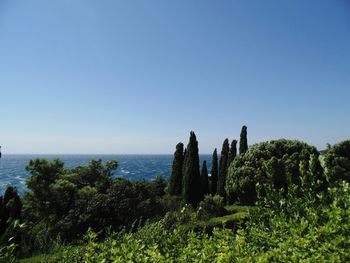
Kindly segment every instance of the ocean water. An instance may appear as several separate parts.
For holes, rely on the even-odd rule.
[[[160,175],[166,178],[170,177],[173,158],[173,155],[8,155],[4,154],[0,160],[0,194],[3,194],[7,186],[10,185],[17,187],[18,191],[22,194],[26,189],[26,179],[31,175],[24,169],[30,160],[38,158],[42,158],[51,160],[58,158],[64,161],[66,167],[72,168],[77,166],[86,164],[93,159],[100,159],[103,161],[114,160],[118,161],[118,166],[113,175],[115,177],[120,177],[132,180],[139,180],[143,179],[147,180],[151,180]],[[203,160],[207,161],[208,172],[210,173],[211,165],[211,155],[200,155],[201,164]]]

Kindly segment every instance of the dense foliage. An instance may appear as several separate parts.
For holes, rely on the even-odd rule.
[[[201,173],[201,182],[202,196],[209,194],[209,183],[207,167],[205,159],[203,162]]]
[[[299,141],[294,141],[282,139],[273,141],[265,142],[254,145],[242,156],[240,156],[233,161],[229,169],[226,187],[226,192],[230,202],[236,202],[248,204],[254,204],[257,200],[258,194],[256,186],[259,185],[259,196],[263,197],[269,192],[282,190],[286,194],[290,185],[295,185],[308,188],[313,182],[318,180],[318,186],[313,190],[318,190],[325,187],[326,179],[319,164],[318,156],[319,154],[316,148]]]
[[[172,172],[169,181],[168,191],[170,195],[176,195],[180,196],[182,193],[182,188],[183,172],[184,152],[184,147],[183,143],[178,143],[176,146],[176,150],[174,154],[174,158],[172,166]]]
[[[229,148],[229,142],[227,138],[226,138],[223,143],[220,159],[219,173],[217,187],[217,194],[222,196],[223,198],[225,195],[225,188],[227,173],[228,166]]]
[[[134,182],[112,176],[117,166],[116,160],[103,163],[99,160],[93,160],[87,165],[70,169],[65,167],[63,161],[32,160],[26,169],[33,175],[27,180],[28,191],[21,200],[15,188],[9,187],[0,201],[0,262],[16,262],[16,256],[47,252],[21,261],[27,262],[349,262],[350,207],[350,140],[332,146],[322,157],[316,148],[302,142],[281,139],[253,145],[237,157],[236,140],[231,145],[225,140],[221,157],[219,178],[225,175],[224,195],[215,195],[208,188],[216,184],[215,174],[218,170],[216,149],[213,154],[212,176],[209,178],[205,160],[199,175],[198,143],[195,134],[191,132],[189,143],[185,152],[181,143],[177,145],[174,157],[172,176],[168,182],[160,177],[151,182],[141,181]],[[223,167],[233,158],[226,174]],[[229,201],[237,204],[227,205],[225,196]]]
[[[212,155],[212,160],[211,177],[211,187],[210,185],[211,190],[211,194],[214,195],[216,194],[217,190],[218,172],[219,174],[217,150],[216,147]]]
[[[240,155],[244,155],[245,153],[248,149],[247,132],[247,127],[245,126],[243,126],[241,130],[240,138],[239,153]]]
[[[170,229],[166,217],[155,223],[149,224],[141,228],[135,233],[120,232],[112,235],[103,242],[98,242],[96,234],[90,231],[85,237],[86,243],[79,247],[62,247],[55,253],[38,257],[26,262],[67,262],[178,262],[349,262],[350,258],[349,250],[350,244],[348,237],[350,233],[350,213],[348,209],[350,205],[350,188],[348,183],[341,183],[338,188],[329,189],[327,193],[332,201],[322,195],[318,197],[316,204],[307,198],[302,201],[297,198],[288,199],[295,213],[291,214],[285,212],[284,207],[269,209],[258,207],[250,211],[250,217],[245,227],[240,228],[236,233],[229,229],[215,228],[210,234],[200,231],[189,230],[178,225]],[[185,212],[181,209],[179,216]]]
[[[232,140],[228,156],[228,161],[227,166],[229,167],[233,160],[236,158],[237,154],[237,140]]]
[[[17,189],[11,186],[7,187],[7,188],[3,197],[1,195],[0,200],[0,236],[4,234],[10,225],[16,220],[20,219],[22,207],[22,203],[19,196],[17,192]]]
[[[122,179],[112,179],[112,172],[117,166],[117,162],[111,161],[104,164],[99,160],[93,160],[86,166],[81,166],[71,169],[65,168],[63,162],[59,160],[50,161],[37,159],[30,162],[27,168],[32,174],[27,183],[29,190],[23,197],[24,208],[22,218],[28,228],[22,238],[23,249],[33,250],[44,250],[58,238],[65,241],[72,241],[82,237],[90,227],[95,231],[106,231],[108,227],[116,230],[121,227],[132,225],[135,220],[153,218],[163,213],[161,197],[165,194],[164,190],[166,183],[164,179],[159,178],[151,182],[132,182]]]
[[[186,152],[184,161],[183,174],[183,197],[185,202],[193,205],[197,205],[201,201],[202,197],[201,180],[200,176],[199,157],[198,142],[195,134],[193,131],[190,133],[190,137]]]
[[[344,180],[350,183],[350,139],[337,144],[328,150],[326,154],[324,159],[326,170],[326,174],[330,182],[333,183],[337,182],[339,180]]]

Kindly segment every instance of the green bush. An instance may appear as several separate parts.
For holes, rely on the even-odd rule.
[[[286,195],[290,186],[295,185],[300,186],[305,189],[309,189],[316,193],[325,190],[327,186],[325,177],[318,159],[319,154],[315,147],[310,146],[302,142],[282,139],[280,140],[270,141],[257,144],[250,147],[244,155],[237,158],[232,162],[228,170],[228,174],[226,186],[226,191],[229,202],[232,203],[237,202],[243,204],[253,204],[261,197],[265,195],[270,191],[282,192]],[[257,192],[256,185],[260,185],[260,193]]]
[[[344,180],[350,183],[350,139],[339,143],[330,148],[325,155],[324,160],[326,174],[329,181],[333,184],[340,180]]]
[[[218,195],[213,196],[211,195],[206,195],[203,201],[201,201],[197,210],[197,215],[198,219],[202,220],[206,220],[212,217],[216,217],[221,216],[225,213],[224,204],[224,198]]]

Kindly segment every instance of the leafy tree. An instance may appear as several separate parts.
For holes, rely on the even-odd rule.
[[[203,196],[209,193],[209,186],[208,175],[206,162],[204,159],[202,168],[201,172],[202,190],[202,197],[205,197]]]
[[[247,133],[247,127],[245,126],[243,126],[241,130],[240,138],[240,142],[239,151],[240,155],[244,155],[247,150],[248,150]]]
[[[8,186],[3,197],[1,195],[0,200],[0,235],[2,235],[6,230],[10,224],[16,220],[19,220],[21,217],[22,203],[16,188],[11,186]]]
[[[168,190],[170,195],[181,195],[182,193],[182,188],[183,172],[184,152],[184,147],[183,143],[178,143],[176,146],[176,150],[174,154],[174,158],[172,168],[172,172],[171,176],[169,180],[169,188]]]
[[[87,165],[69,169],[59,165],[59,169],[53,169],[60,162],[54,161],[37,160],[32,162],[31,170],[34,178],[29,178],[30,190],[24,195],[24,211],[23,215],[29,230],[23,242],[35,250],[44,251],[49,248],[50,243],[58,236],[64,241],[71,241],[80,237],[90,228],[102,234],[109,230],[116,230],[122,227],[132,227],[133,222],[150,219],[165,214],[162,198],[165,194],[166,181],[160,175],[150,182],[142,181],[133,182],[123,179],[112,179],[113,171],[117,166],[117,161],[109,161],[103,164],[100,160],[93,160]],[[36,182],[47,187],[45,194],[43,196],[37,187]],[[49,170],[52,176],[48,178],[42,173]]]
[[[158,197],[165,195],[165,191],[167,183],[163,176],[158,176],[152,181],[148,182],[150,191],[152,194]]]
[[[256,184],[260,184],[260,196],[266,195],[268,191],[274,191],[282,189],[286,195],[290,185],[296,185],[301,186],[302,180],[306,181],[303,174],[299,168],[304,161],[308,167],[304,168],[309,172],[309,163],[313,155],[318,156],[319,154],[316,148],[299,141],[294,141],[281,139],[272,141],[265,142],[254,145],[242,156],[240,156],[233,161],[229,169],[226,187],[226,192],[230,202],[237,202],[254,204],[257,199],[257,193]],[[322,173],[315,168],[315,173],[309,176],[310,184],[314,185],[318,179],[322,185],[326,179],[319,174]]]
[[[49,236],[54,237],[59,234],[64,239],[71,239],[85,232],[89,226],[94,227],[93,221],[90,216],[94,213],[89,210],[94,202],[103,202],[103,196],[108,190],[113,183],[112,172],[118,165],[116,161],[109,161],[102,165],[102,160],[92,160],[87,166],[79,166],[72,169],[64,168],[64,163],[59,160],[50,161],[38,159],[29,162],[27,169],[33,175],[26,181],[29,191],[25,193],[24,198],[23,216],[32,229],[31,235],[35,238],[40,238],[42,232]],[[100,221],[100,225],[103,226],[103,218],[97,217]]]
[[[340,180],[344,180],[350,183],[350,140],[347,140],[334,145],[330,148],[324,156],[325,172],[329,182],[332,184],[338,183]]]
[[[225,187],[227,174],[228,164],[229,147],[229,143],[228,139],[225,139],[223,143],[220,159],[220,164],[218,181],[217,186],[217,194],[223,197],[225,197]]]
[[[211,194],[214,195],[215,195],[217,190],[218,172],[218,161],[217,150],[216,147],[212,155],[212,160],[211,177]]]
[[[265,161],[263,169],[266,174],[268,180],[272,183],[274,190],[274,191],[278,191],[283,188],[284,193],[286,193],[288,188],[288,184],[286,176],[285,167],[284,163],[282,159],[279,159],[274,156],[270,159]]]
[[[54,200],[50,190],[50,185],[55,182],[58,178],[64,171],[64,163],[57,159],[50,162],[50,161],[42,159],[37,159],[35,160],[31,160],[27,166],[26,170],[31,173],[31,177],[29,177],[26,183],[28,188],[32,194],[29,195],[35,195],[35,200],[33,203],[34,207],[41,208],[36,210],[42,215],[50,213],[55,208],[50,204],[56,200]]]
[[[228,167],[229,167],[233,160],[236,158],[237,154],[237,140],[232,140],[229,152],[228,159]]]
[[[189,203],[195,206],[201,201],[201,182],[199,168],[198,142],[196,138],[195,133],[191,131],[188,145],[184,162],[183,186],[183,197],[186,203]]]

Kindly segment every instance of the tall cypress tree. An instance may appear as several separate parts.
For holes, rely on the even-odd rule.
[[[228,139],[225,139],[223,143],[220,160],[219,174],[217,186],[217,194],[223,197],[225,197],[225,187],[227,174],[228,166],[228,161],[229,147],[229,143]]]
[[[240,155],[244,155],[247,150],[248,150],[247,133],[247,127],[245,126],[243,126],[241,130],[240,139],[239,151]]]
[[[172,168],[172,173],[169,182],[169,190],[168,190],[170,195],[181,195],[182,193],[182,186],[183,172],[184,152],[184,146],[181,142],[176,145],[176,150],[174,154],[174,158]]]
[[[191,130],[189,142],[187,148],[184,164],[183,183],[182,182],[183,187],[182,191],[183,197],[186,203],[189,203],[195,206],[201,201],[201,181],[199,167],[198,141],[197,140],[194,132]]]
[[[217,150],[215,147],[215,149],[212,156],[212,161],[211,178],[211,191],[212,195],[215,195],[217,191],[218,173],[218,161]]]
[[[209,188],[208,175],[206,162],[204,159],[201,172],[202,192],[202,199],[205,195],[209,194]]]
[[[237,140],[232,140],[231,145],[229,152],[228,159],[228,167],[229,167],[232,161],[236,158],[237,154]]]

